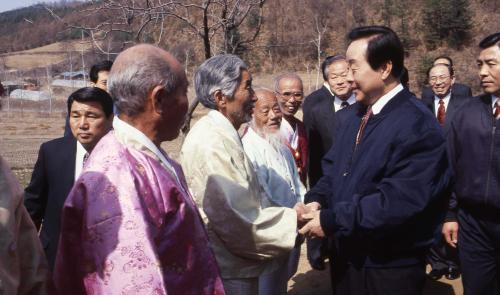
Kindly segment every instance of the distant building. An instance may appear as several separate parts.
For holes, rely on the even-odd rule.
[[[33,101],[37,102],[40,101],[50,100],[51,98],[50,94],[46,92],[41,91],[37,91],[18,89],[14,89],[10,94],[10,98],[13,99],[19,99]]]
[[[66,72],[63,72],[57,76],[57,77],[61,78],[65,80],[74,79],[87,79],[88,81],[88,73],[87,73],[83,71],[75,71],[71,72],[70,71]]]
[[[81,88],[90,86],[90,83],[87,82],[82,80],[72,80],[54,79],[51,85],[53,87],[57,87],[76,88]]]

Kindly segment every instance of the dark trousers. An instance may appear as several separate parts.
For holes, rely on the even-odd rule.
[[[500,212],[488,212],[487,207],[482,210],[472,210],[460,209],[458,215],[459,228],[458,241],[458,247],[459,255],[462,271],[462,279],[464,290],[464,295],[500,295]]]
[[[441,234],[436,239],[436,243],[432,246],[427,255],[426,259],[431,266],[432,270],[443,270],[451,268],[459,269],[458,262],[458,253],[456,248],[451,247],[446,243]]]
[[[425,273],[425,265],[421,264],[417,265],[395,268],[357,268],[352,265],[342,265],[344,266],[335,265],[334,261],[331,265],[333,283],[332,288],[334,295],[422,295],[423,290],[426,278]]]

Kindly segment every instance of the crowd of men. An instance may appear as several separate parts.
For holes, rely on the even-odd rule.
[[[274,89],[253,86],[251,69],[237,55],[218,54],[199,65],[194,78],[196,97],[209,111],[193,127],[183,142],[179,165],[160,145],[177,138],[187,110],[188,80],[181,64],[171,54],[153,45],[141,44],[125,50],[114,60],[95,65],[91,71],[93,86],[77,90],[69,96],[66,136],[42,143],[29,186],[23,192],[5,163],[0,157],[0,294],[286,294],[289,279],[296,273],[302,244],[307,240],[308,260],[314,269],[324,269],[326,259],[330,268],[332,294],[422,294],[426,278],[462,278],[464,294],[500,294],[500,131],[496,130],[500,117],[500,32],[488,36],[480,42],[477,66],[483,94],[474,98],[469,87],[457,83],[452,59],[440,55],[428,71],[429,85],[418,99],[408,88],[408,72],[404,66],[404,49],[398,36],[386,26],[357,27],[348,34],[349,45],[345,53],[327,57],[322,63],[323,86],[305,98],[302,79],[292,72],[275,77]],[[303,103],[303,122],[296,116]],[[432,265],[426,277],[426,263]]]

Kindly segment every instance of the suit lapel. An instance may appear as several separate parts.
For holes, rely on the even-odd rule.
[[[74,182],[75,172],[76,150],[77,149],[76,144],[76,140],[73,138],[66,140],[65,147],[61,151],[61,157],[62,165],[64,166],[62,170],[63,174],[61,176],[64,181],[64,184],[72,186]]]

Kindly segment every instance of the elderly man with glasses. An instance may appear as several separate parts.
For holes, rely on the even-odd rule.
[[[295,160],[300,177],[303,184],[306,185],[307,177],[308,144],[306,130],[303,123],[297,118],[295,116],[301,105],[304,98],[302,79],[298,75],[291,73],[286,73],[275,78],[275,89],[280,107],[283,115],[283,119],[280,128],[280,132],[284,140],[284,142],[290,149]]]

